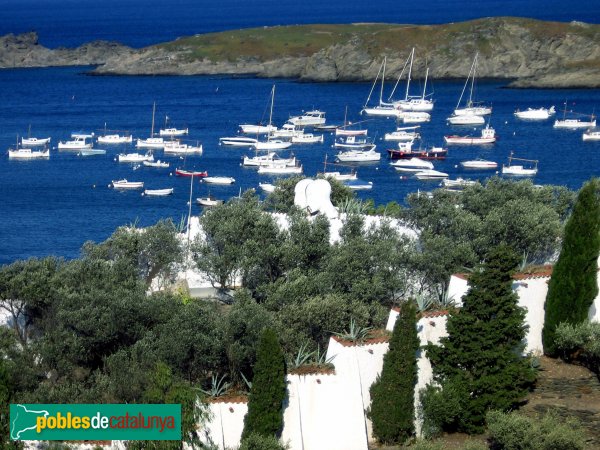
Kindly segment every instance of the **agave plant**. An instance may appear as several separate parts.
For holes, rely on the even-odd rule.
[[[455,306],[456,304],[455,296],[453,295],[449,295],[448,291],[446,290],[437,302],[438,306],[441,308],[451,308]]]
[[[252,382],[246,378],[246,377],[241,371],[240,374],[246,386],[248,391],[250,391],[252,387]]]
[[[226,375],[224,375],[220,378],[216,375],[211,375],[211,384],[209,389],[204,389],[200,388],[199,390],[206,395],[210,397],[218,397],[223,395],[228,390],[230,386],[230,382],[224,382]]]
[[[288,361],[288,366],[292,369],[294,369],[307,364],[313,359],[314,352],[308,350],[308,343],[303,343],[300,347],[295,357]]]
[[[360,200],[353,198],[349,198],[341,201],[337,206],[340,213],[344,213],[351,214],[351,213],[358,214],[365,214],[368,209],[368,205]]]
[[[419,293],[414,296],[414,300],[418,309],[420,312],[424,312],[431,309],[434,305],[434,302],[431,296],[427,294],[420,292],[422,293]]]
[[[354,318],[351,318],[350,325],[348,329],[340,333],[333,332],[335,335],[345,340],[353,342],[361,342],[365,340],[369,334],[373,327],[362,327],[356,324]]]
[[[320,346],[318,346],[316,351],[314,352],[313,353],[314,362],[318,365],[325,365],[332,364],[332,362],[334,358],[334,356],[327,358],[327,356],[326,352],[322,352]]]

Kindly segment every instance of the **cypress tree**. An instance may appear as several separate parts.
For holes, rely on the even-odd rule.
[[[251,388],[249,396],[248,411],[244,419],[244,429],[242,435],[243,439],[254,433],[259,435],[279,437],[283,423],[283,402],[286,394],[285,367],[284,357],[275,332],[270,329],[265,329],[260,337],[257,350],[257,356]]]
[[[600,184],[598,179],[593,179],[582,187],[577,198],[572,214],[565,227],[562,249],[550,280],[545,306],[545,319],[542,338],[545,354],[556,355],[555,334],[556,328],[562,321],[573,325],[583,322],[587,318],[589,309],[598,293],[597,275],[600,246],[600,207],[599,192]]]
[[[387,444],[403,443],[414,434],[414,389],[417,382],[417,368],[416,353],[419,347],[416,325],[416,314],[414,306],[411,302],[406,302],[402,307],[401,312],[396,321],[388,350],[384,357],[383,368],[380,375],[370,388],[371,402],[369,417],[373,423],[373,433],[380,442]]]
[[[483,432],[486,412],[491,409],[506,411],[515,407],[524,399],[535,378],[535,374],[527,359],[522,357],[523,342],[526,332],[524,322],[525,310],[517,305],[518,296],[512,291],[512,274],[520,259],[509,247],[502,245],[491,250],[480,272],[473,273],[469,280],[470,288],[463,300],[463,306],[458,313],[450,315],[447,324],[448,336],[440,340],[440,346],[429,344],[426,352],[432,363],[434,378],[440,385],[441,391],[438,397],[443,403],[454,405],[454,411],[439,420],[441,428],[450,431],[461,431],[469,433]]]

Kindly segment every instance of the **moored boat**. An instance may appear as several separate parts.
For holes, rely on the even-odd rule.
[[[582,136],[582,140],[585,141],[600,141],[600,131],[593,131],[589,130],[585,132],[584,132]]]
[[[92,149],[92,142],[87,142],[87,138],[83,135],[79,135],[75,134],[71,140],[65,141],[60,141],[58,144],[58,150],[73,150]]]
[[[146,161],[154,161],[154,158],[152,154],[128,153],[130,154],[118,154],[118,162],[123,163],[138,163]]]
[[[144,182],[131,182],[126,179],[121,179],[123,180],[116,180],[118,181],[113,180],[110,185],[115,189],[131,189],[129,190],[142,189],[144,186]]]
[[[159,160],[155,161],[151,161],[145,160],[141,163],[147,167],[160,168],[168,168],[170,164],[167,162],[163,162]]]
[[[162,136],[179,136],[186,135],[189,133],[189,129],[187,128],[184,129],[170,128],[159,129],[159,135]]]
[[[45,145],[50,143],[51,139],[50,137],[46,138],[42,138],[30,137],[26,138],[24,136],[21,140],[21,145],[26,146],[38,146]]]
[[[132,143],[132,135],[124,136],[117,134],[110,134],[97,137],[97,142],[103,144],[115,145],[118,144]]]
[[[184,169],[180,169],[178,167],[175,171],[176,176],[189,177],[207,177],[209,172],[205,171],[189,171]]]
[[[589,120],[573,119],[569,119],[555,120],[553,127],[554,128],[578,129],[581,128],[592,128],[596,126],[596,120],[593,118]]]
[[[303,133],[292,137],[290,141],[294,144],[308,144],[323,143],[324,139],[323,135],[314,135],[310,133]]]
[[[92,149],[85,149],[78,152],[78,156],[86,156],[103,155],[107,153],[108,152],[104,149],[96,149],[90,148]]]
[[[372,149],[366,150],[349,150],[341,152],[336,155],[337,159],[342,162],[375,162],[381,159],[381,154],[375,151],[375,147],[374,144]]]
[[[402,127],[398,128],[393,132],[384,134],[384,140],[389,141],[413,141],[420,138],[420,134],[416,130],[421,126],[413,126],[409,127]]]
[[[453,125],[481,125],[485,124],[485,119],[483,116],[472,113],[468,114],[466,113],[459,115],[455,115],[448,117],[447,121]]]
[[[397,149],[387,149],[389,159],[409,159],[415,157],[422,159],[431,160],[438,160],[445,159],[449,150],[441,147],[433,147],[429,149],[425,150],[414,150],[408,149],[407,151],[404,147],[400,147]]]
[[[275,192],[276,186],[270,183],[259,183],[259,188],[265,192],[270,193]]]
[[[425,170],[417,172],[414,175],[417,179],[422,180],[437,180],[441,179],[448,178],[449,175],[446,173],[431,169],[427,169],[429,170]]]
[[[313,110],[311,111],[305,111],[302,115],[290,117],[288,120],[288,122],[295,126],[305,126],[324,125],[326,121],[325,116],[325,112],[317,110]]]
[[[146,189],[143,193],[142,195],[149,196],[165,196],[172,195],[174,191],[174,188],[166,188],[164,189],[151,189],[153,190]]]
[[[202,144],[198,144],[195,146],[187,144],[183,144],[176,141],[168,141],[164,147],[164,153],[167,154],[171,153],[172,154],[199,154],[203,153],[203,148]]]
[[[498,163],[496,162],[483,159],[477,159],[473,160],[462,161],[460,164],[463,168],[470,169],[495,169],[498,167]]]
[[[353,190],[369,190],[373,188],[373,182],[369,181],[364,181],[359,179],[355,179],[353,180],[348,180],[343,182],[344,185]]]
[[[531,120],[547,120],[550,116],[554,115],[556,111],[554,106],[549,107],[551,108],[546,108],[542,107],[537,109],[527,108],[526,110],[520,111],[518,110],[514,112],[515,116],[520,119]]]
[[[449,190],[460,190],[468,186],[474,185],[478,182],[474,181],[465,179],[459,177],[454,180],[448,178],[442,179],[441,186]]]
[[[508,165],[502,165],[502,175],[519,176],[536,176],[538,169],[538,160],[533,160],[513,157],[513,153],[512,151],[508,159]],[[526,167],[524,164],[512,164],[513,161],[520,161],[528,163]]]
[[[240,127],[242,133],[247,134],[268,134],[272,133],[277,130],[277,127],[271,124],[267,125],[257,124],[258,125],[252,124],[241,124]]]
[[[223,204],[224,202],[223,200],[217,199],[209,195],[208,197],[196,198],[196,203],[202,206],[209,207],[213,206],[217,206]]]
[[[258,174],[276,174],[280,175],[295,174],[300,174],[304,171],[302,165],[293,166],[289,166],[278,162],[273,162],[266,165],[262,165],[258,167]]]
[[[430,170],[434,168],[433,164],[429,161],[425,160],[415,157],[401,160],[396,160],[389,164],[398,171],[409,172],[420,172],[424,170]]]
[[[251,146],[257,142],[257,139],[252,138],[248,137],[238,136],[232,137],[223,137],[219,139],[219,144],[222,145],[241,147],[247,147]]]
[[[227,185],[235,183],[235,179],[233,177],[213,176],[210,177],[206,176],[208,177],[203,177],[202,180],[205,183],[212,184]]]
[[[29,148],[21,148],[19,149],[8,149],[8,155],[9,159],[36,159],[49,158],[50,154],[49,149],[41,151],[35,151]]]
[[[496,139],[495,130],[488,124],[485,128],[481,130],[481,136],[462,136],[454,135],[444,136],[445,144],[460,144],[469,145],[486,144],[495,143],[497,138]]]

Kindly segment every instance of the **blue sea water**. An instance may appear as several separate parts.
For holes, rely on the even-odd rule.
[[[41,43],[51,47],[63,46],[72,47],[95,39],[116,40],[135,47],[141,47],[195,34],[241,28],[292,24],[370,22],[429,24],[454,22],[492,16],[514,16],[566,22],[574,20],[595,23],[600,22],[600,2],[596,0],[579,0],[575,2],[560,0],[403,0],[376,0],[372,1],[352,0],[303,0],[269,0],[255,1],[223,0],[219,1],[191,0],[2,0],[0,10],[0,35],[36,30],[39,34]]]
[[[9,160],[4,153],[0,159],[0,264],[22,258],[55,254],[69,258],[77,256],[85,240],[101,241],[109,236],[117,226],[137,222],[141,225],[153,224],[161,217],[170,217],[177,221],[187,214],[191,180],[170,175],[176,166],[206,170],[213,176],[234,176],[236,185],[209,187],[196,181],[193,186],[193,198],[209,194],[225,199],[273,178],[240,166],[241,158],[248,150],[218,146],[219,137],[235,135],[239,124],[267,119],[272,80],[248,78],[198,77],[95,77],[83,75],[87,68],[48,68],[0,71],[0,147],[3,153],[16,141],[17,135],[27,135],[30,124],[32,135],[39,137],[51,136],[53,147],[75,130],[102,132],[103,128],[132,132],[135,137],[147,137],[150,132],[153,101],[156,105],[157,129],[168,115],[172,126],[189,126],[191,142],[201,141],[204,147],[203,155],[184,158],[164,156],[160,150],[155,157],[171,162],[171,169],[133,168],[132,164],[120,164],[114,160],[118,153],[134,148],[99,146],[108,149],[107,155],[80,157],[74,152],[52,150],[50,160],[24,161]],[[460,169],[459,161],[480,157],[504,163],[512,150],[518,157],[539,159],[539,173],[534,182],[544,184],[561,184],[577,190],[591,176],[600,176],[600,142],[582,142],[581,131],[552,130],[552,120],[536,123],[517,121],[513,115],[514,109],[555,105],[560,109],[567,98],[569,109],[589,114],[600,108],[600,90],[504,90],[504,82],[481,82],[476,92],[477,98],[493,103],[494,112],[491,121],[501,139],[493,146],[451,147],[447,161],[435,162],[435,168],[457,176],[481,179],[493,174],[489,172],[466,172]],[[289,80],[276,80],[274,122],[280,126],[289,116],[314,107],[326,111],[328,123],[342,124],[347,106],[349,120],[356,122],[366,119],[358,114],[371,88],[370,83],[300,83]],[[393,200],[401,202],[409,192],[434,189],[438,183],[418,181],[401,176],[389,166],[384,151],[394,145],[380,139],[396,126],[391,119],[373,119],[362,123],[376,141],[383,156],[381,162],[358,166],[359,178],[375,183],[373,190],[359,192],[360,198],[374,198],[378,205]],[[435,105],[432,121],[422,126],[423,146],[442,145],[445,133],[473,133],[473,127],[459,128],[447,126],[445,119],[455,106],[463,86],[461,81],[433,82]],[[294,146],[293,151],[302,162],[307,176],[323,169],[323,159],[334,160],[333,136],[327,134],[323,145]],[[117,192],[107,187],[111,180],[145,181],[147,189],[175,187],[174,196],[161,198],[142,197],[139,192]],[[200,208],[193,204],[193,214],[200,213]]]
[[[271,80],[244,78],[202,77],[92,77],[84,75],[88,68],[0,70],[0,264],[27,257],[53,254],[73,258],[86,240],[102,241],[120,225],[136,222],[146,226],[165,216],[178,220],[187,214],[191,180],[170,176],[176,166],[208,170],[210,175],[234,176],[238,182],[232,186],[213,186],[209,193],[224,200],[271,178],[240,166],[241,157],[249,151],[218,146],[218,137],[235,134],[240,123],[266,120]],[[236,28],[304,23],[387,22],[404,23],[439,23],[500,15],[523,16],[549,20],[600,22],[600,1],[584,0],[569,5],[562,0],[528,1],[409,0],[402,2],[383,0],[369,2],[329,0],[239,2],[235,0],[212,2],[193,0],[4,0],[0,9],[0,35],[36,30],[43,45],[72,47],[95,39],[113,40],[140,47],[188,35]],[[480,156],[504,163],[511,151],[521,157],[541,160],[536,183],[563,184],[575,189],[592,176],[598,176],[600,143],[581,143],[581,132],[551,130],[551,121],[530,124],[514,120],[514,109],[555,105],[560,109],[566,100],[570,109],[589,114],[600,108],[600,90],[506,90],[501,82],[480,83],[477,98],[494,103],[492,122],[501,139],[494,146],[451,148],[448,160],[436,164],[437,169],[480,180],[491,173],[460,171],[458,162]],[[190,141],[202,141],[205,154],[184,159],[156,155],[171,162],[170,170],[141,168],[136,170],[129,164],[118,164],[114,159],[119,152],[134,150],[130,147],[107,147],[107,156],[82,157],[53,149],[49,161],[10,161],[4,152],[31,127],[32,136],[51,136],[53,147],[75,130],[101,131],[105,125],[112,130],[131,131],[136,138],[149,136],[153,101],[157,106],[157,129],[168,115],[173,125],[190,127]],[[314,107],[327,111],[328,123],[342,123],[347,107],[349,121],[365,120],[358,115],[371,86],[367,83],[312,84],[277,79],[274,120],[280,126],[289,116]],[[375,183],[372,191],[359,192],[361,198],[374,198],[377,203],[403,200],[410,191],[433,189],[437,185],[402,177],[389,166],[384,150],[390,146],[380,139],[396,127],[392,120],[378,119],[363,122],[384,156],[380,163],[358,167],[360,178]],[[452,129],[444,123],[460,95],[462,82],[434,82],[436,105],[431,123],[422,126],[423,146],[442,145],[444,134],[473,132],[472,128]],[[325,155],[334,160],[333,137],[327,134],[323,145],[293,147],[309,176],[322,169]],[[175,187],[175,195],[164,198],[142,197],[139,192],[116,192],[106,186],[114,179],[144,180],[147,188]],[[194,182],[193,197],[209,194],[207,186]],[[201,212],[194,203],[193,214]]]

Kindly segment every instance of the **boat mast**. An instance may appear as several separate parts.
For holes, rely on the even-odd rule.
[[[151,133],[151,137],[155,136],[154,135],[154,131],[155,117],[155,108],[156,104],[157,103],[153,102],[153,109],[152,118]]]
[[[474,69],[477,59],[478,54],[476,54],[466,81],[460,96],[457,104],[456,109],[459,109],[460,105],[461,102],[468,84],[470,78],[472,73],[473,73],[474,76]],[[469,104],[466,106],[469,106],[471,101],[471,96],[470,96],[469,100]],[[471,88],[471,94],[472,96],[472,86]]]
[[[421,99],[424,100],[425,98],[426,92],[426,88],[428,79],[428,75],[429,69],[427,66],[426,70],[426,74],[425,78],[423,91]]]
[[[383,66],[383,62],[379,69],[370,91],[367,99],[365,103],[364,108],[367,106],[370,100],[372,94],[376,85],[379,75],[381,72]]]
[[[414,47],[413,47],[410,58],[410,62],[408,74],[406,89],[405,97],[405,101],[408,101],[409,94],[409,90],[411,78],[412,69],[414,56]]]
[[[472,98],[474,86],[475,77],[476,69],[477,65],[478,53],[476,53],[473,64],[472,72],[471,85],[469,97],[469,101],[468,102],[467,107],[472,107]]]
[[[382,78],[380,94],[379,105],[381,106],[383,102],[383,95],[384,85],[385,75],[386,61],[387,57],[384,57],[383,65]]]

